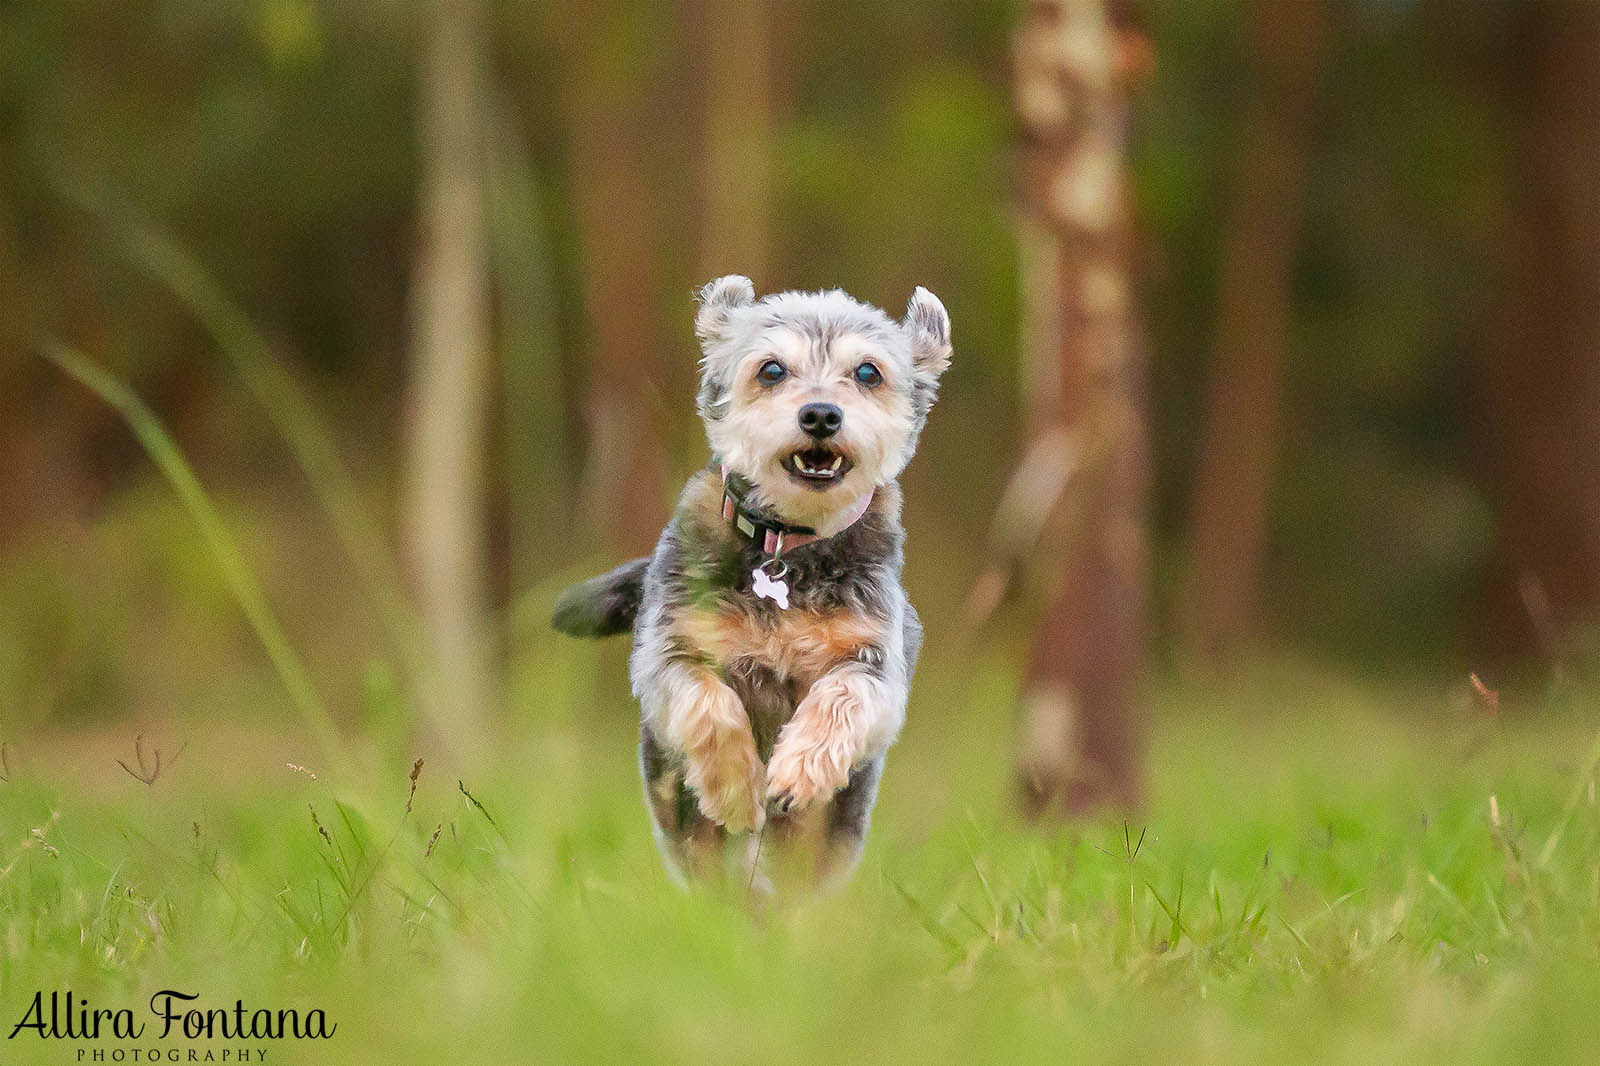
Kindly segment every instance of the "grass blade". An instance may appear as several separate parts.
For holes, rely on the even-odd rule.
[[[61,196],[103,221],[140,271],[170,291],[202,324],[251,395],[258,402],[300,466],[364,588],[378,624],[409,682],[419,687],[430,674],[430,660],[417,617],[406,596],[391,545],[362,503],[358,489],[322,420],[243,309],[233,301],[200,262],[169,234],[141,217],[107,189],[84,183],[78,176],[55,175],[54,183]],[[434,723],[438,742],[451,746],[458,734],[449,721]]]
[[[365,587],[387,636],[412,676],[416,678],[422,653],[415,636],[414,616],[403,594],[392,550],[378,525],[361,505],[357,484],[343,463],[333,439],[293,379],[244,312],[224,292],[199,261],[167,235],[148,223],[136,222],[126,226],[126,243],[133,261],[145,274],[168,289],[204,326],[292,452]]]
[[[1538,863],[1543,868],[1547,868],[1568,826],[1587,795],[1592,795],[1596,774],[1600,772],[1600,734],[1595,740],[1569,795],[1561,814],[1538,854]]]
[[[220,515],[191,468],[156,416],[130,389],[70,347],[47,337],[36,344],[42,355],[118,411],[183,502],[228,587],[266,651],[290,699],[304,723],[326,755],[348,770],[348,758],[332,719],[278,623]]]

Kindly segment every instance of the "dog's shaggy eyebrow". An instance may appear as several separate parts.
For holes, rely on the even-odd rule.
[[[755,337],[749,351],[745,353],[741,360],[754,360],[774,356],[793,364],[811,357],[814,352],[814,344],[811,336],[787,323],[765,325]]]
[[[807,349],[804,358],[815,367],[822,367],[836,343],[845,337],[858,336],[870,347],[891,349],[899,329],[883,312],[847,299],[830,299],[828,294],[806,295],[806,303],[766,305],[766,313],[757,322],[757,335],[764,339],[771,335],[786,334],[798,337]]]

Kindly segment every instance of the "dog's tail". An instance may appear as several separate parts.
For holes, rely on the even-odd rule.
[[[561,632],[578,637],[604,637],[632,630],[641,600],[644,575],[650,561],[647,556],[623,564],[610,572],[584,581],[565,590],[557,600],[552,618],[552,626]]]

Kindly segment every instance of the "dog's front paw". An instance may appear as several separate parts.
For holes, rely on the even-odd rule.
[[[766,769],[768,805],[775,816],[800,811],[814,803],[825,801],[848,783],[850,767],[848,755],[826,737],[812,736],[804,732],[790,733],[786,730],[775,746],[772,758]]]
[[[696,796],[701,814],[731,832],[760,829],[765,822],[764,793],[764,770],[750,736],[727,737],[707,758],[688,758],[686,782]]]

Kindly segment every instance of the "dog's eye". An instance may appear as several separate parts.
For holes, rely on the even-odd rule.
[[[784,366],[776,360],[767,360],[759,369],[756,375],[761,384],[768,386],[775,386],[786,378],[787,372]]]
[[[857,367],[854,373],[855,380],[860,384],[869,388],[875,387],[882,383],[883,377],[880,371],[873,362],[864,362]]]

